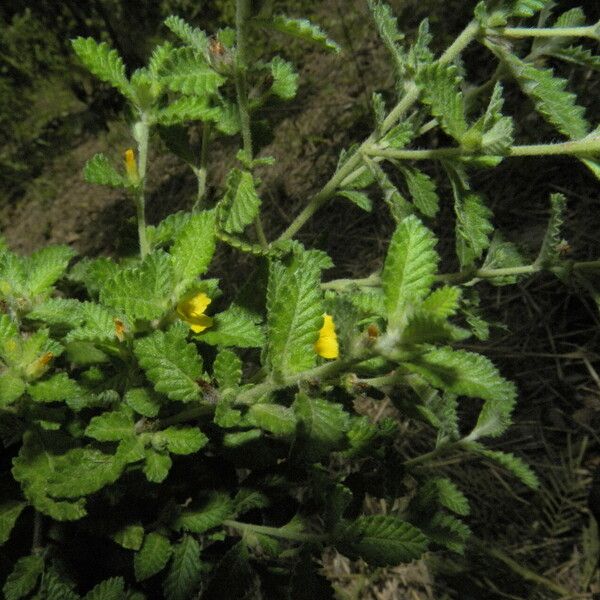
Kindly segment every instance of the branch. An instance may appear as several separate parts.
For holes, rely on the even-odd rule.
[[[600,136],[589,136],[580,140],[569,141],[560,143],[540,144],[513,146],[502,154],[494,154],[494,156],[511,157],[540,156],[570,155],[580,157],[589,157],[600,154]],[[487,155],[476,152],[471,152],[459,147],[453,147],[433,149],[412,150],[396,149],[384,149],[374,146],[363,149],[364,153],[370,156],[380,157],[390,159],[413,160],[439,160],[468,157],[482,157]]]
[[[307,205],[280,236],[277,241],[290,240],[318,210],[334,195],[342,181],[351,175],[360,165],[363,153],[377,141],[377,137],[374,132],[367,138],[338,170],[318,193],[312,197]],[[414,81],[406,84],[403,97],[387,116],[380,128],[379,134],[382,138],[413,105],[419,98],[420,92]],[[464,49],[476,38],[480,31],[480,25],[475,21],[471,21],[452,44],[447,49],[438,60],[441,65],[454,61]]]

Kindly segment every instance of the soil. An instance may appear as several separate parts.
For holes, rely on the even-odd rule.
[[[576,598],[592,598],[592,592],[600,593],[593,525],[593,475],[600,467],[598,456],[600,415],[599,337],[600,327],[597,308],[587,294],[544,275],[504,289],[481,285],[484,314],[499,325],[493,329],[491,341],[471,343],[468,348],[489,355],[518,383],[521,401],[511,433],[494,447],[519,454],[535,467],[544,483],[539,493],[529,492],[492,465],[447,465],[457,482],[462,479],[474,500],[470,523],[477,536],[544,577],[567,588]],[[309,47],[293,50],[301,61],[301,93],[290,105],[272,105],[259,116],[276,123],[270,139],[259,122],[256,132],[261,156],[276,156],[276,165],[261,171],[266,235],[274,239],[332,174],[341,148],[364,138],[371,128],[370,96],[373,89],[393,93],[393,75],[386,55],[369,24],[363,0],[336,1],[316,4],[314,18],[346,47],[342,56],[326,55]],[[49,149],[46,167],[21,196],[0,208],[0,226],[11,248],[27,253],[51,243],[68,243],[82,255],[122,255],[135,251],[134,208],[123,192],[84,183],[83,164],[97,152],[103,152],[118,162],[129,142],[124,122],[115,119],[104,133],[78,137],[65,147]],[[497,169],[479,174],[472,184],[486,195],[498,226],[526,249],[535,251],[547,220],[549,192],[565,192],[570,203],[566,232],[576,260],[598,258],[600,219],[597,182],[581,164],[568,159],[543,159],[534,164],[508,161]],[[388,599],[497,598],[555,598],[547,589],[527,581],[500,559],[473,548],[466,559],[444,554],[396,569],[373,572],[338,555],[324,554],[323,570],[335,584],[340,598]],[[343,199],[336,199],[303,229],[300,240],[328,251],[337,265],[330,276],[366,276],[378,268],[394,224],[380,201],[370,216]],[[195,191],[195,176],[179,159],[164,153],[157,139],[148,184],[148,217],[154,224],[169,213],[192,206]],[[217,200],[224,177],[233,162],[230,142],[224,141],[212,149],[207,203]],[[431,13],[433,29],[443,20],[447,37],[462,28],[465,10],[452,10],[463,3],[451,2]],[[444,267],[454,269],[449,201],[434,226],[440,236]],[[397,7],[404,29],[413,30],[421,15],[430,13],[428,3],[409,2]],[[590,103],[598,93],[599,80],[567,69],[573,89],[582,89]],[[542,125],[524,120],[526,130],[517,132],[525,140],[549,134]],[[513,89],[508,104],[522,114],[532,110]],[[478,70],[478,55],[467,53],[467,67]],[[242,260],[229,278],[232,286],[246,263]],[[589,106],[590,121],[598,122],[600,107]],[[448,185],[440,184],[441,201],[450,199]],[[373,412],[379,413],[383,401],[374,401]],[[424,168],[438,176],[435,165]],[[234,255],[225,249],[222,261]],[[434,42],[442,49],[445,37]]]

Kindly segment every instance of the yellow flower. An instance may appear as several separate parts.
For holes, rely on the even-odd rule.
[[[196,333],[200,333],[213,324],[212,318],[203,313],[211,302],[211,300],[204,292],[200,292],[184,297],[177,306],[177,312],[180,318],[189,324],[191,329]]]
[[[317,354],[322,357],[328,359],[336,359],[339,355],[339,347],[335,330],[335,325],[331,315],[325,314],[324,317],[324,323],[319,332],[319,339],[315,342],[314,347]]]
[[[125,151],[124,155],[125,161],[125,167],[128,178],[131,184],[137,184],[139,180],[139,177],[137,165],[135,158],[135,154],[133,149],[130,148]]]

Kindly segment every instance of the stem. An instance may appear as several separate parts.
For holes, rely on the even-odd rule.
[[[321,288],[327,290],[333,290],[342,291],[350,287],[376,287],[381,285],[381,279],[379,273],[374,273],[367,277],[358,279],[340,279],[327,282],[321,284]]]
[[[32,554],[40,554],[43,549],[43,516],[40,512],[36,510],[34,514],[33,530],[32,541],[32,546],[31,550]]]
[[[312,534],[293,531],[288,531],[284,528],[280,528],[244,523],[233,520],[224,520],[223,525],[237,530],[243,533],[247,531],[253,533],[257,533],[288,540],[307,543],[323,542],[327,540],[329,536],[322,534]]]
[[[571,155],[578,156],[592,156],[600,153],[600,136],[591,136],[584,139],[559,143],[524,145],[510,147],[503,154],[495,154],[495,156],[512,157],[539,156]],[[383,149],[372,147],[365,150],[365,154],[390,159],[413,160],[438,160],[467,157],[480,157],[485,155],[470,152],[460,147],[453,147],[433,149],[412,150],[396,149]]]
[[[288,227],[280,236],[277,241],[290,240],[318,210],[334,195],[340,184],[360,166],[363,154],[368,152],[377,140],[377,136],[374,132],[365,140],[348,160],[337,170],[325,185],[309,202]],[[408,82],[405,87],[405,94],[388,115],[380,128],[379,135],[384,136],[412,106],[419,99],[420,91],[414,82]],[[477,36],[480,31],[480,25],[475,21],[471,21],[454,41],[439,58],[438,62],[444,64],[453,61]]]
[[[137,216],[137,222],[140,253],[142,260],[149,252],[149,246],[146,233],[145,204],[145,190],[147,163],[149,136],[149,125],[146,114],[142,114],[142,118],[136,125],[134,129],[134,135],[138,144],[138,170],[140,181],[135,192],[135,200]]]
[[[510,28],[510,27],[497,30],[490,30],[490,32],[506,37],[513,38],[537,37],[542,38],[567,37],[588,37],[598,39],[598,34],[595,26],[581,26],[579,27],[567,27],[545,28],[530,28],[522,27]]]
[[[268,393],[296,385],[303,381],[318,380],[332,377],[346,370],[350,367],[376,355],[376,352],[366,352],[366,351],[356,356],[343,360],[336,360],[302,372],[295,374],[283,376],[276,380],[270,379],[258,384],[247,390],[240,393],[235,400],[235,404],[252,404],[262,396]]]
[[[246,77],[247,61],[247,23],[251,15],[251,5],[250,0],[236,0],[236,33],[237,51],[236,62],[235,83],[237,98],[237,103],[239,109],[244,152],[250,162],[253,158],[253,149]],[[268,244],[260,218],[260,215],[257,215],[254,223],[258,241],[263,248],[267,248]]]
[[[531,274],[545,270],[541,265],[533,264],[514,267],[510,267],[494,269],[466,269],[455,273],[437,274],[436,281],[447,283],[461,283],[475,279],[491,279],[493,278]],[[327,289],[339,291],[344,291],[349,288],[358,287],[379,287],[381,284],[381,277],[379,273],[374,273],[367,277],[359,279],[342,279],[334,280],[321,284],[322,289]],[[573,270],[587,271],[600,270],[600,260],[584,261],[571,263]]]
[[[459,449],[462,442],[461,441],[457,441],[440,446],[431,451],[413,458],[404,461],[404,465],[410,467],[416,466],[429,461],[432,459],[444,454],[451,450]]]
[[[202,138],[200,156],[200,164],[199,169],[195,170],[198,182],[198,186],[196,199],[192,209],[193,212],[197,212],[201,208],[206,191],[207,170],[208,156],[208,149],[210,140],[211,130],[210,123],[203,123]]]
[[[454,273],[445,274],[441,274],[436,277],[437,280],[447,283],[461,283],[475,279],[491,279],[501,277],[516,276],[526,274],[531,274],[542,270],[539,266],[532,264],[516,267],[510,267],[494,269],[484,269],[466,270]]]
[[[152,428],[154,430],[158,430],[166,428],[170,426],[195,420],[203,416],[210,415],[214,413],[214,405],[210,404],[199,404],[191,408],[185,410],[170,417],[165,418],[155,422]]]

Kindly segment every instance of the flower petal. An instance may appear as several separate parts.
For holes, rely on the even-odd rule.
[[[339,355],[339,346],[335,329],[335,325],[331,315],[325,314],[324,317],[324,323],[319,332],[319,338],[314,345],[315,352],[320,356],[327,359],[336,359]]]

